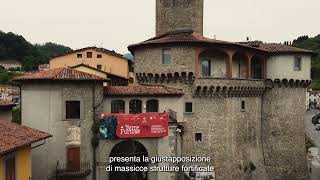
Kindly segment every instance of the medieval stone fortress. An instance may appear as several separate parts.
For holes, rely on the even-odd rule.
[[[209,178],[217,180],[308,180],[308,173],[306,155],[304,122],[306,89],[311,82],[311,58],[314,53],[310,51],[279,44],[256,41],[238,42],[229,42],[203,37],[203,0],[156,0],[156,36],[140,43],[129,45],[128,49],[134,56],[133,74],[134,80],[130,81],[129,66],[119,54],[102,48],[88,47],[51,59],[49,70],[17,77],[16,81],[21,83],[21,96],[22,124],[54,135],[46,143],[32,151],[32,179],[38,180],[57,179],[114,180],[169,180],[192,179],[189,172],[149,172],[145,173],[135,172],[109,172],[105,170],[110,164],[109,157],[159,157],[163,156],[180,157],[208,157],[211,161],[197,164],[203,166],[214,166],[214,172]],[[146,138],[100,139],[96,138],[96,118],[102,114],[143,114],[164,112],[169,114],[168,135],[160,137]],[[159,163],[159,165],[172,165],[169,163]],[[182,163],[182,167],[193,163]],[[149,165],[144,163],[136,165]]]

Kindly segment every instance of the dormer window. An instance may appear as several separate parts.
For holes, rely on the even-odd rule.
[[[294,70],[297,71],[301,71],[302,69],[302,58],[300,57],[295,57],[294,62]]]

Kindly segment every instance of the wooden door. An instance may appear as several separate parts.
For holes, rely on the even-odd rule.
[[[5,161],[6,173],[6,180],[15,180],[15,158],[11,158]]]
[[[75,171],[80,170],[80,147],[68,147],[67,150],[67,162],[68,160],[67,164],[68,170]]]

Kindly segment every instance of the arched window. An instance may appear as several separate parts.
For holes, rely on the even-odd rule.
[[[138,100],[134,99],[136,100],[131,100],[129,104],[129,113],[132,114],[141,114],[142,112],[142,101],[140,100]]]
[[[146,104],[146,112],[158,112],[159,110],[159,104],[158,100],[154,100],[154,99],[152,100],[148,100]]]
[[[111,113],[113,113],[124,114],[125,112],[125,102],[122,100],[112,100],[111,103]]]

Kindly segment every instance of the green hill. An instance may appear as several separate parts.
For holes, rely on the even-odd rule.
[[[34,44],[34,45],[30,43],[25,39],[21,36],[10,32],[6,33],[0,31],[0,60],[16,60],[21,62],[23,66],[23,71],[29,71],[36,70],[39,64],[43,64],[48,63],[48,60],[53,56],[66,53],[73,50],[71,48],[61,45],[49,42],[44,44]]]
[[[316,89],[320,89],[320,34],[314,37],[302,36],[301,36],[296,39],[292,42],[292,46],[300,48],[302,48],[314,51],[314,52],[318,54],[312,58],[312,77],[313,81],[310,87],[311,88]]]

